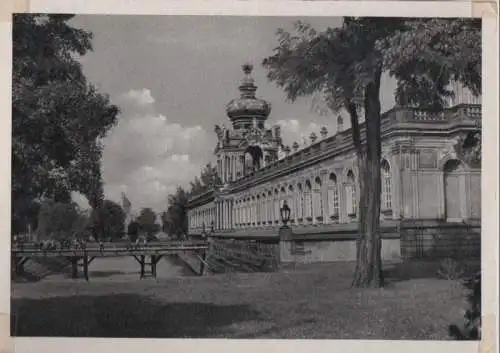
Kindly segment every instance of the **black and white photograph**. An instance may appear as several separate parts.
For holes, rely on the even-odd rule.
[[[12,337],[283,339],[477,341],[482,337],[481,235],[483,51],[482,18],[421,17],[152,15],[17,13],[12,15],[12,91],[10,333]]]

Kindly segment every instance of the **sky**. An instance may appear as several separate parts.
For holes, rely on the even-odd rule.
[[[312,99],[306,98],[293,102],[288,102],[282,90],[267,80],[265,71],[261,64],[263,58],[271,55],[278,44],[276,34],[278,28],[291,30],[295,21],[300,20],[310,23],[318,30],[340,25],[341,18],[328,17],[314,18],[208,16],[170,16],[78,15],[72,21],[72,25],[93,33],[93,51],[80,58],[87,79],[103,93],[108,94],[112,103],[118,105],[121,111],[117,125],[111,129],[105,139],[102,166],[105,197],[120,203],[122,191],[131,202],[133,211],[137,212],[144,207],[152,207],[157,213],[166,210],[168,196],[179,186],[186,187],[209,161],[213,161],[213,153],[216,143],[215,124],[231,126],[225,112],[226,103],[239,95],[237,87],[243,75],[241,65],[247,62],[254,64],[253,76],[258,87],[257,96],[272,103],[272,111],[268,121],[269,126],[280,124],[285,145],[289,145],[314,131],[318,134],[323,125],[332,133],[336,130],[336,115],[320,116],[312,110]],[[381,92],[382,111],[389,110],[394,104],[394,82],[389,78],[383,78]],[[75,199],[83,208],[86,202],[75,194]]]

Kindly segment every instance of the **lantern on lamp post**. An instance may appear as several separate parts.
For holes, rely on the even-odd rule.
[[[283,223],[283,227],[287,227],[287,223],[289,222],[290,218],[291,211],[288,205],[286,200],[284,200],[282,206],[280,210],[281,218],[281,219]]]

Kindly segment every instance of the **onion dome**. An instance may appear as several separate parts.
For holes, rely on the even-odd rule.
[[[252,64],[246,64],[242,66],[244,74],[244,76],[239,87],[240,93],[240,98],[231,100],[226,106],[226,112],[228,117],[233,121],[242,119],[246,120],[255,118],[260,121],[264,121],[269,115],[271,111],[271,104],[262,99],[256,98],[255,94],[257,87],[251,75],[253,68]]]

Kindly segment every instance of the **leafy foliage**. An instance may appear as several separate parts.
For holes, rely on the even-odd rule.
[[[461,328],[457,325],[454,324],[449,326],[449,335],[456,340],[477,340],[481,339],[481,273],[478,272],[465,282],[464,286],[469,290],[469,294],[467,298],[469,306],[464,315],[465,321]]]
[[[71,27],[68,23],[73,15],[15,14],[13,20],[12,140],[12,215],[13,223],[22,222],[29,216],[32,204],[43,197],[60,202],[69,202],[71,191],[78,191],[87,197],[92,207],[99,205],[103,197],[100,164],[102,148],[101,140],[116,122],[118,108],[110,104],[108,96],[99,93],[94,86],[88,83],[76,58],[87,53],[91,48],[91,33]]]
[[[179,237],[183,234],[187,234],[188,230],[188,221],[186,213],[186,207],[188,200],[188,194],[182,187],[178,187],[175,194],[169,196],[168,201],[168,208],[163,219],[165,230],[170,236],[176,235],[175,236]]]
[[[481,152],[482,146],[481,131],[477,130],[469,133],[465,136],[460,138],[458,142],[455,145],[455,149],[458,155],[470,166],[480,168],[481,166]]]
[[[125,220],[126,216],[124,211],[120,205],[110,200],[104,200],[100,206],[94,209],[91,214],[91,225],[93,237],[97,240],[113,240],[120,239],[124,234]]]
[[[89,240],[92,235],[92,220],[88,212],[84,211],[85,212],[79,212],[79,216],[74,222],[72,231],[73,235],[76,239],[85,240]]]
[[[324,102],[320,109],[323,113],[326,108],[334,112],[345,110],[350,116],[352,137],[357,159],[358,179],[360,194],[357,217],[359,221],[357,263],[354,286],[380,286],[383,281],[381,268],[379,219],[381,186],[380,175],[381,144],[380,137],[380,90],[381,76],[384,71],[398,80],[396,99],[401,104],[415,104],[428,108],[441,108],[452,94],[448,88],[452,80],[462,83],[476,93],[480,93],[481,74],[480,39],[480,21],[465,19],[445,19],[359,18],[345,17],[342,26],[318,32],[306,23],[297,21],[294,34],[278,30],[278,45],[271,56],[264,59],[262,64],[268,71],[268,79],[274,82],[285,91],[287,98],[293,101],[301,96],[313,96],[317,102]],[[360,134],[360,118],[365,115],[366,137],[363,143]]]
[[[190,195],[193,196],[198,195],[207,191],[217,185],[221,184],[221,181],[217,173],[217,168],[208,163],[205,167],[201,172],[199,177],[195,177],[195,178],[190,184]]]
[[[200,176],[195,178],[190,184],[189,192],[181,187],[177,188],[175,193],[168,196],[168,206],[167,211],[162,214],[163,230],[171,236],[175,236],[179,237],[183,234],[188,234],[188,220],[186,206],[190,197],[194,197],[208,191],[216,186],[221,184],[221,180],[217,173],[216,167],[213,167],[211,163],[208,163],[200,173]]]
[[[53,202],[49,200],[41,204],[38,216],[38,225],[37,232],[40,239],[48,239],[61,240],[73,238],[75,226],[79,227],[80,215],[76,204],[72,203]]]
[[[459,262],[452,258],[445,258],[440,262],[440,266],[438,270],[438,275],[443,278],[449,280],[455,280],[459,279],[463,276],[464,272],[464,268]]]
[[[147,235],[152,235],[158,232],[160,227],[159,226],[156,222],[156,213],[150,208],[143,208],[140,212],[139,216],[137,217],[137,221],[139,224],[140,230],[144,231]]]
[[[405,21],[406,28],[402,31],[397,31],[392,35],[379,43],[379,48],[384,54],[384,66],[389,73],[397,79],[398,85],[396,92],[396,99],[400,105],[416,105],[439,109],[445,105],[445,99],[454,95],[449,86],[449,82],[456,81],[461,83],[475,94],[479,95],[481,91],[481,19],[450,19],[434,18],[432,19],[409,19]]]
[[[134,242],[137,240],[139,233],[140,228],[140,224],[136,221],[131,221],[128,226],[127,229],[127,233],[129,237],[130,241]]]

